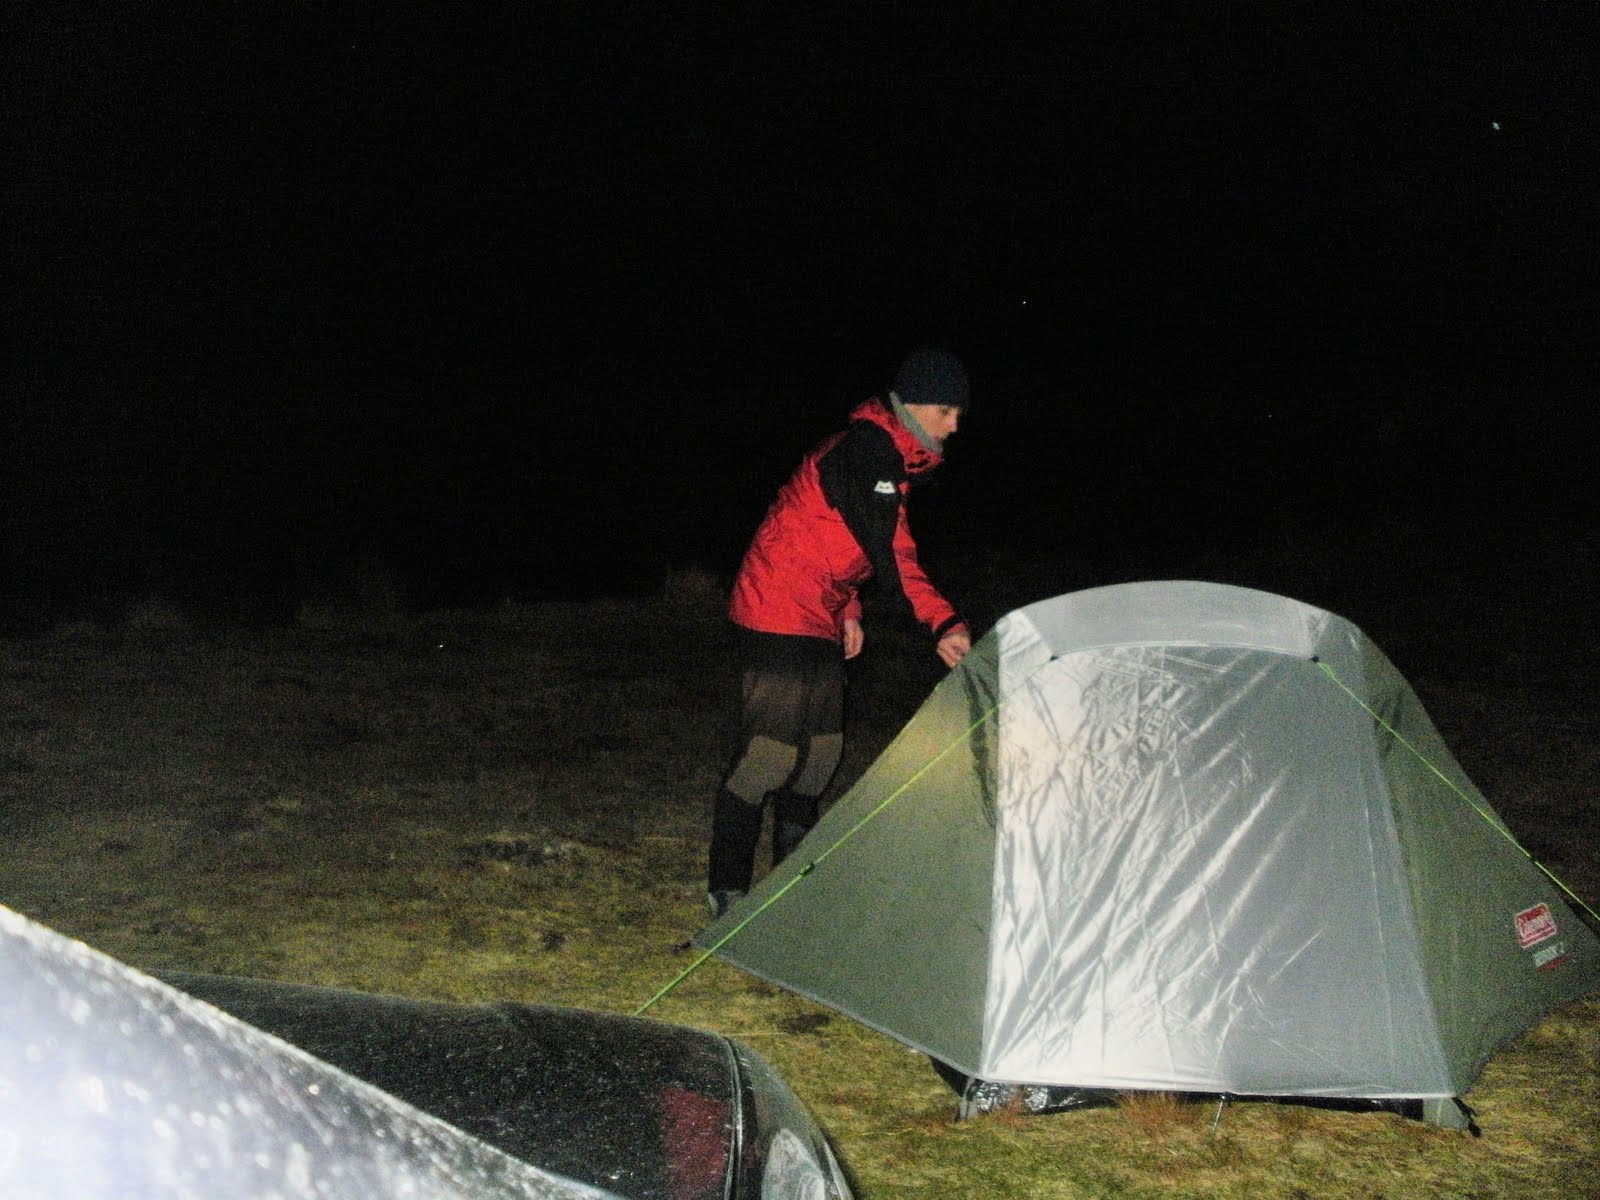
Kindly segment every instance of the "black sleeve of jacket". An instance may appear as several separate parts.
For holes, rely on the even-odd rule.
[[[825,499],[840,515],[872,565],[875,580],[888,596],[910,611],[910,602],[904,593],[892,543],[902,503],[900,485],[906,478],[905,465],[889,434],[870,422],[859,422],[817,463]]]

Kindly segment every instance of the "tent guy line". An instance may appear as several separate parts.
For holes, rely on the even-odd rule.
[[[974,731],[994,717],[1004,700],[998,697],[986,711],[926,762],[922,768],[896,788],[859,820],[812,859],[804,862],[798,873],[712,944],[676,976],[635,1010],[632,1015],[642,1015],[673,990],[740,933],[747,925],[776,903],[817,867],[877,817],[953,750],[964,744]],[[1029,678],[1055,661],[1055,655],[1036,666],[1018,686],[1024,686]]]
[[[1554,881],[1506,837],[1498,814],[1455,759],[1410,684],[1376,644],[1346,618],[1283,596],[1204,581],[1167,580],[1095,588],[1038,602],[1004,616],[936,686],[903,732],[824,815],[798,850],[691,943],[772,984],[831,1008],[928,1056],[971,1114],[991,1088],[1044,1089],[1071,1092],[1163,1091],[1375,1106],[1444,1127],[1471,1130],[1461,1099],[1499,1048],[1566,1003],[1600,990],[1600,942]],[[825,846],[829,870],[813,869]]]
[[[803,863],[797,873],[711,944],[700,951],[699,956],[632,1012],[636,1016],[642,1016],[679,986],[766,911],[782,899],[806,877],[880,815],[952,751],[959,747],[980,727],[994,718],[1010,694],[1000,697],[928,761],[813,858]],[[1387,720],[1363,700],[1320,655],[1310,655],[1308,661],[1456,795],[1512,845],[1586,915],[1599,924],[1600,916],[1554,873],[1516,840],[1515,836],[1452,781],[1430,759]],[[1016,691],[1026,686],[1034,676],[1060,659],[1061,655],[1051,654],[1015,685]]]
[[[1484,820],[1519,851],[1535,867],[1596,923],[1600,923],[1600,916],[1547,866],[1526,849],[1516,838],[1494,815],[1483,808],[1451,780],[1397,729],[1350,688],[1329,665],[1316,656],[1312,656],[1311,661],[1380,726]]]

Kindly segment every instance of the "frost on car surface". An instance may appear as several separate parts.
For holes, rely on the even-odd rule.
[[[124,1196],[368,1198],[377,1195],[558,1200],[618,1196],[643,1200],[847,1200],[851,1190],[822,1132],[787,1085],[750,1049],[720,1035],[657,1021],[575,1009],[516,1004],[452,1004],[226,976],[174,973],[157,980],[0,907],[0,1196],[95,1199]]]
[[[513,1003],[459,1004],[216,975],[168,974],[172,984],[298,1046],[530,1163],[638,1200],[719,1200],[724,1196],[815,1200],[849,1197],[848,1185],[815,1121],[775,1071],[746,1046],[711,1032],[648,1019],[578,1009]]]
[[[539,1169],[246,1024],[0,906],[0,1194],[11,1200],[110,1200],[130,1196],[232,1200],[260,1196],[348,1200],[404,1195],[422,1200],[587,1200],[610,1194]]]

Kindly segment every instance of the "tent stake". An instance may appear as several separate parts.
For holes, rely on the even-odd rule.
[[[1229,1094],[1224,1093],[1219,1096],[1217,1108],[1211,1126],[1211,1137],[1215,1139],[1224,1111],[1230,1100]]]

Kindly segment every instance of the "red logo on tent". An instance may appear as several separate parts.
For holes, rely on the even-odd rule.
[[[1541,903],[1516,914],[1515,920],[1520,946],[1525,949],[1556,936],[1558,932],[1557,924],[1547,904]]]

